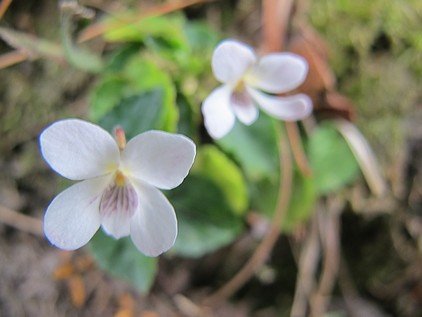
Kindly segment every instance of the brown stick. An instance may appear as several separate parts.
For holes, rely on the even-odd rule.
[[[338,273],[340,261],[340,247],[339,243],[340,235],[340,211],[343,205],[343,201],[333,198],[328,200],[328,207],[324,213],[319,212],[319,226],[324,254],[324,260],[318,288],[311,298],[311,316],[316,317],[323,316],[325,313],[330,300],[332,291],[336,281]]]
[[[314,214],[311,224],[309,233],[300,255],[298,266],[298,275],[296,283],[295,292],[290,317],[301,317],[306,316],[308,301],[316,282],[314,277],[319,263],[321,246],[318,235],[318,229],[317,216]]]
[[[280,181],[278,199],[272,222],[270,229],[264,237],[252,256],[237,274],[217,291],[204,300],[204,304],[213,306],[217,304],[233,294],[246,283],[265,262],[268,258],[277,240],[281,230],[281,223],[287,211],[290,199],[293,179],[293,173],[291,156],[289,146],[282,134],[280,140],[279,153],[280,151]]]
[[[0,205],[0,222],[20,230],[31,233],[38,236],[44,236],[42,225],[42,221],[36,218],[24,215],[8,208]]]
[[[180,10],[193,5],[207,2],[216,1],[214,0],[181,0],[177,1],[173,1],[152,7],[143,11],[138,14],[134,18],[126,19],[120,21],[109,25],[104,23],[103,21],[90,25],[86,29],[82,31],[78,38],[78,42],[84,42],[90,40],[99,36],[110,30],[114,30],[127,25],[128,24],[138,23],[142,19],[149,17],[157,16]]]
[[[287,28],[288,28],[290,15],[293,3],[293,0],[263,0],[263,8],[262,15],[263,31],[262,29],[263,43],[262,48],[263,52],[267,53],[279,51],[283,49],[286,38]]]
[[[292,152],[298,167],[302,173],[304,175],[308,177],[312,176],[312,171],[309,165],[308,160],[305,153],[300,136],[299,130],[296,122],[286,122],[286,128],[288,137],[292,145]]]
[[[0,69],[2,69],[13,65],[22,62],[26,60],[29,56],[27,53],[17,50],[4,54],[0,56]]]
[[[263,24],[263,40],[262,49],[263,53],[267,53],[276,52],[282,50],[287,37],[287,31],[290,19],[290,16],[293,5],[293,0],[263,0],[262,22]],[[287,134],[291,144],[293,156],[301,172],[306,176],[311,176],[312,172],[309,166],[308,161],[304,152],[297,125],[295,122],[286,122]]]
[[[2,2],[1,0],[0,7],[0,21],[1,19],[2,18],[9,7],[13,0],[3,0]]]

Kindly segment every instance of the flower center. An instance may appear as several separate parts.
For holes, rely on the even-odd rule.
[[[100,213],[103,217],[105,216],[109,216],[116,213],[124,217],[131,217],[137,209],[138,205],[138,196],[136,191],[121,171],[117,171],[115,175],[114,181],[107,187],[103,193],[100,204]]]
[[[234,93],[240,93],[244,91],[245,91],[245,84],[243,79],[240,79],[236,84],[233,90]]]
[[[239,81],[239,82],[233,90],[233,91],[230,97],[231,101],[231,103],[236,105],[240,107],[246,107],[252,103],[252,100],[249,94],[245,88],[243,81]]]

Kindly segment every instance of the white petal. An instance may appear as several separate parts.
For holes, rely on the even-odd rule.
[[[224,85],[217,88],[207,97],[203,103],[202,108],[202,113],[204,117],[204,123],[206,128],[208,132],[212,138],[217,139],[221,138],[225,135],[231,130],[233,126],[235,121],[235,117],[233,112],[230,106],[230,99],[231,91],[229,87]]]
[[[68,250],[72,250],[80,248],[88,242],[99,228],[100,224],[99,204],[102,192],[110,180],[110,176],[105,176],[97,178],[83,181],[73,185],[58,195],[51,203],[48,208],[44,217],[44,232],[49,241],[54,245],[62,249]]]
[[[261,89],[270,93],[283,93],[294,89],[304,82],[306,78],[308,70],[308,65],[305,59],[298,55],[290,53],[273,53],[275,54],[270,54],[261,58],[252,70],[247,75],[245,79],[249,85]]]
[[[128,180],[127,180],[125,186],[119,186],[113,183],[111,184],[104,190],[99,208],[101,219],[101,223],[104,230],[107,234],[112,236],[117,239],[130,235],[130,222],[132,217],[138,208],[139,201],[137,192]]]
[[[132,217],[120,217],[120,214],[116,213],[115,213],[106,217],[102,217],[101,222],[102,228],[106,234],[115,238],[116,239],[120,239],[120,238],[128,236],[130,233],[130,225]]]
[[[298,94],[290,96],[283,97],[275,96],[271,96],[258,91],[254,89],[249,88],[248,90],[259,106],[266,112],[273,117],[287,121],[294,121],[302,119],[306,117],[311,114],[312,110],[312,101],[307,95],[303,94]]]
[[[244,90],[240,91],[234,91],[231,95],[230,101],[234,112],[236,116],[240,121],[246,125],[250,125],[255,122],[258,117],[259,112],[254,103],[252,98],[245,88]]]
[[[134,186],[138,189],[139,203],[139,209],[133,216],[131,224],[131,238],[137,248],[143,253],[148,256],[157,256],[171,248],[175,241],[177,234],[177,219],[173,207],[164,195],[157,189],[152,186],[137,181]]]
[[[51,167],[55,171],[65,177],[74,180],[79,180],[91,178],[106,174],[112,166],[117,166],[119,159],[119,150],[116,143],[109,133],[98,126],[82,120],[74,119],[68,119],[54,123],[43,131],[40,137],[40,144],[43,157]]]
[[[212,58],[212,68],[215,76],[221,83],[230,83],[235,84],[256,61],[256,58],[253,50],[248,46],[235,40],[225,40],[218,45],[214,51]]]
[[[160,131],[148,131],[137,136],[129,141],[121,155],[122,164],[122,168],[127,171],[128,175],[144,181],[156,187],[164,189],[170,189],[179,185],[187,175],[193,163],[196,152],[196,146],[190,139],[184,136]]]

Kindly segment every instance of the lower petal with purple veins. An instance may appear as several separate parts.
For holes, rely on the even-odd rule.
[[[100,204],[100,212],[102,227],[106,233],[118,239],[122,237],[130,235],[130,221],[138,207],[138,195],[133,186],[127,181],[126,181],[124,185],[119,185],[114,182],[103,193]]]
[[[251,96],[245,88],[244,86],[234,90],[230,97],[230,102],[234,112],[237,118],[244,124],[249,125],[256,121],[258,117],[258,110],[254,104],[253,100]]]

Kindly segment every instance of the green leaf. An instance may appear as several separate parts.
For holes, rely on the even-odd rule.
[[[317,197],[313,180],[302,175],[299,171],[295,171],[293,178],[293,185],[288,209],[286,215],[281,224],[283,232],[291,232],[300,224],[306,221],[312,213]],[[269,218],[272,218],[276,207],[278,196],[278,179],[276,180],[263,179],[251,184],[251,190],[252,208],[258,210]]]
[[[293,186],[290,199],[289,208],[286,214],[285,218],[282,222],[282,227],[284,232],[291,232],[300,224],[306,221],[312,214],[317,197],[315,186],[312,178],[304,176],[301,172],[295,170],[293,181]]]
[[[100,56],[92,52],[78,46],[73,43],[72,34],[73,26],[72,15],[68,12],[62,12],[61,19],[61,26],[60,30],[62,41],[63,50],[68,62],[73,66],[82,70],[91,72],[98,73],[102,71],[104,67],[104,63]]]
[[[104,77],[93,91],[90,97],[90,117],[92,121],[97,121],[101,118],[115,106],[119,103],[122,97],[123,92],[127,84],[126,80],[120,76],[112,74]]]
[[[160,48],[177,49],[186,46],[186,39],[183,30],[183,25],[185,20],[183,16],[175,14],[171,15],[142,18],[138,23],[132,23],[122,26],[122,21],[133,21],[134,17],[128,14],[124,17],[110,18],[106,21],[107,24],[116,26],[105,33],[105,37],[108,41],[117,42],[143,42],[149,46],[160,46]]]
[[[326,124],[318,127],[311,136],[309,140],[308,149],[310,163],[312,167],[316,189],[319,194],[326,194],[339,189],[354,180],[359,171],[358,165],[352,153],[343,137],[337,132],[333,126]]]
[[[101,268],[109,272],[114,276],[118,277],[130,283],[143,293],[147,293],[152,285],[157,271],[157,258],[148,257],[139,252],[128,237],[116,240],[104,234],[102,230],[99,230],[90,243],[90,248],[91,252]]]
[[[188,136],[195,141],[198,139],[198,129],[197,127],[199,124],[198,116],[196,116],[192,109],[190,101],[184,95],[180,94],[177,98],[177,104],[179,112],[179,118],[177,132],[184,135]]]
[[[139,54],[141,48],[141,44],[137,43],[129,43],[131,44],[124,45],[122,48],[118,49],[111,54],[108,60],[108,64],[106,70],[108,72],[115,73],[119,73],[124,68],[126,64],[134,55]]]
[[[168,74],[159,69],[153,62],[149,61],[138,55],[135,55],[127,60],[124,68],[117,71],[110,71],[106,73],[91,95],[90,102],[90,115],[92,120],[106,124],[108,129],[117,124],[129,126],[128,128],[134,131],[146,131],[145,126],[148,130],[153,128],[173,132],[177,130],[178,110],[175,100],[176,92],[171,79]],[[145,93],[155,91],[154,96],[144,96]],[[154,120],[149,124],[145,121]],[[129,56],[134,53],[129,51]],[[125,122],[119,123],[119,119]],[[156,96],[158,91],[160,96]],[[136,129],[135,125],[139,125]]]
[[[274,212],[277,201],[278,195],[278,177],[271,179],[267,178],[263,178],[249,183],[249,190],[251,197],[251,206],[252,210],[256,210],[270,218],[272,217]]]
[[[120,104],[107,113],[99,122],[100,126],[111,132],[118,124],[120,126],[125,130],[127,138],[130,139],[140,133],[153,129],[160,129],[160,121],[163,110],[163,95],[161,89],[156,89],[151,91],[123,99]]]
[[[219,39],[219,35],[215,30],[211,29],[209,24],[202,22],[192,22],[188,21],[185,25],[184,29],[186,34],[187,39],[192,50],[196,52],[212,51],[218,43]]]
[[[237,121],[231,132],[226,136],[217,142],[225,151],[233,155],[239,162],[245,171],[249,178],[256,180],[264,177],[273,178],[278,176],[278,135],[275,121],[265,114],[261,112],[257,121],[252,126],[245,126]]]
[[[227,156],[216,147],[212,145],[206,145],[199,148],[195,161],[193,172],[200,175],[207,177],[215,182],[223,192],[228,203],[234,212],[241,214],[245,213],[248,205],[248,194],[244,178],[240,170],[234,162],[230,160]]]
[[[194,175],[190,175],[179,187],[169,192],[168,196],[175,208],[179,224],[178,237],[172,250],[181,255],[188,257],[198,257],[222,247],[230,243],[236,238],[242,227],[242,223],[241,219],[235,216],[225,200],[225,196],[221,189],[212,181],[204,177]]]
[[[144,57],[134,56],[127,64],[123,71],[125,77],[132,86],[134,90],[141,91],[145,91],[160,87],[163,93],[163,116],[160,123],[160,128],[164,130],[173,132],[177,130],[178,112],[176,104],[176,90],[170,77],[167,73],[157,67],[153,62],[146,59]]]

